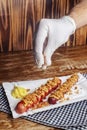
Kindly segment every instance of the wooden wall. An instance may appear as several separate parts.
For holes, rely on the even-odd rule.
[[[32,49],[32,46],[33,34],[35,30],[36,25],[41,18],[58,18],[66,14],[68,14],[71,8],[78,3],[79,3],[79,0],[0,0],[0,52],[15,51],[24,50],[28,50]],[[65,46],[69,46],[82,45],[86,44],[87,34],[87,27],[83,27],[77,31],[76,32],[65,45]]]

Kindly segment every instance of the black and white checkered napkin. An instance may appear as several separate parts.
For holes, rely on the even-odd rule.
[[[61,128],[67,130],[87,130],[87,100],[83,100],[85,101],[82,101],[75,103],[67,105],[60,107],[45,111],[23,117],[21,118],[25,118],[25,119],[33,121],[39,123],[49,126],[51,126],[57,128]],[[3,87],[0,87],[0,110],[9,114],[11,114],[10,108],[8,103],[7,98],[4,91]],[[85,74],[84,75],[87,79],[87,74]]]

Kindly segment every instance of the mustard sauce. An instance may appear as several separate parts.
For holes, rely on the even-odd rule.
[[[27,95],[29,91],[29,89],[26,89],[22,87],[18,86],[14,86],[13,90],[11,91],[11,95],[15,98],[21,99]]]

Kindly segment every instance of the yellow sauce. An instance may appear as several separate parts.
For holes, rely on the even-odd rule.
[[[30,89],[26,89],[22,87],[18,86],[14,86],[14,88],[11,92],[11,94],[14,98],[18,98],[21,99],[28,94],[29,90]]]

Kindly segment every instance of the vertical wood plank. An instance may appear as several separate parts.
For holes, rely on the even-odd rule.
[[[29,50],[33,48],[33,43],[32,45],[33,39],[33,35],[35,31],[36,25],[40,20],[42,18],[53,18],[57,19],[65,15],[67,15],[73,6],[75,6],[81,0],[0,0],[0,52],[17,51],[25,50]],[[66,43],[62,46],[74,46],[83,45],[87,44],[87,26],[86,26],[77,30],[73,36],[71,36],[67,43]]]

